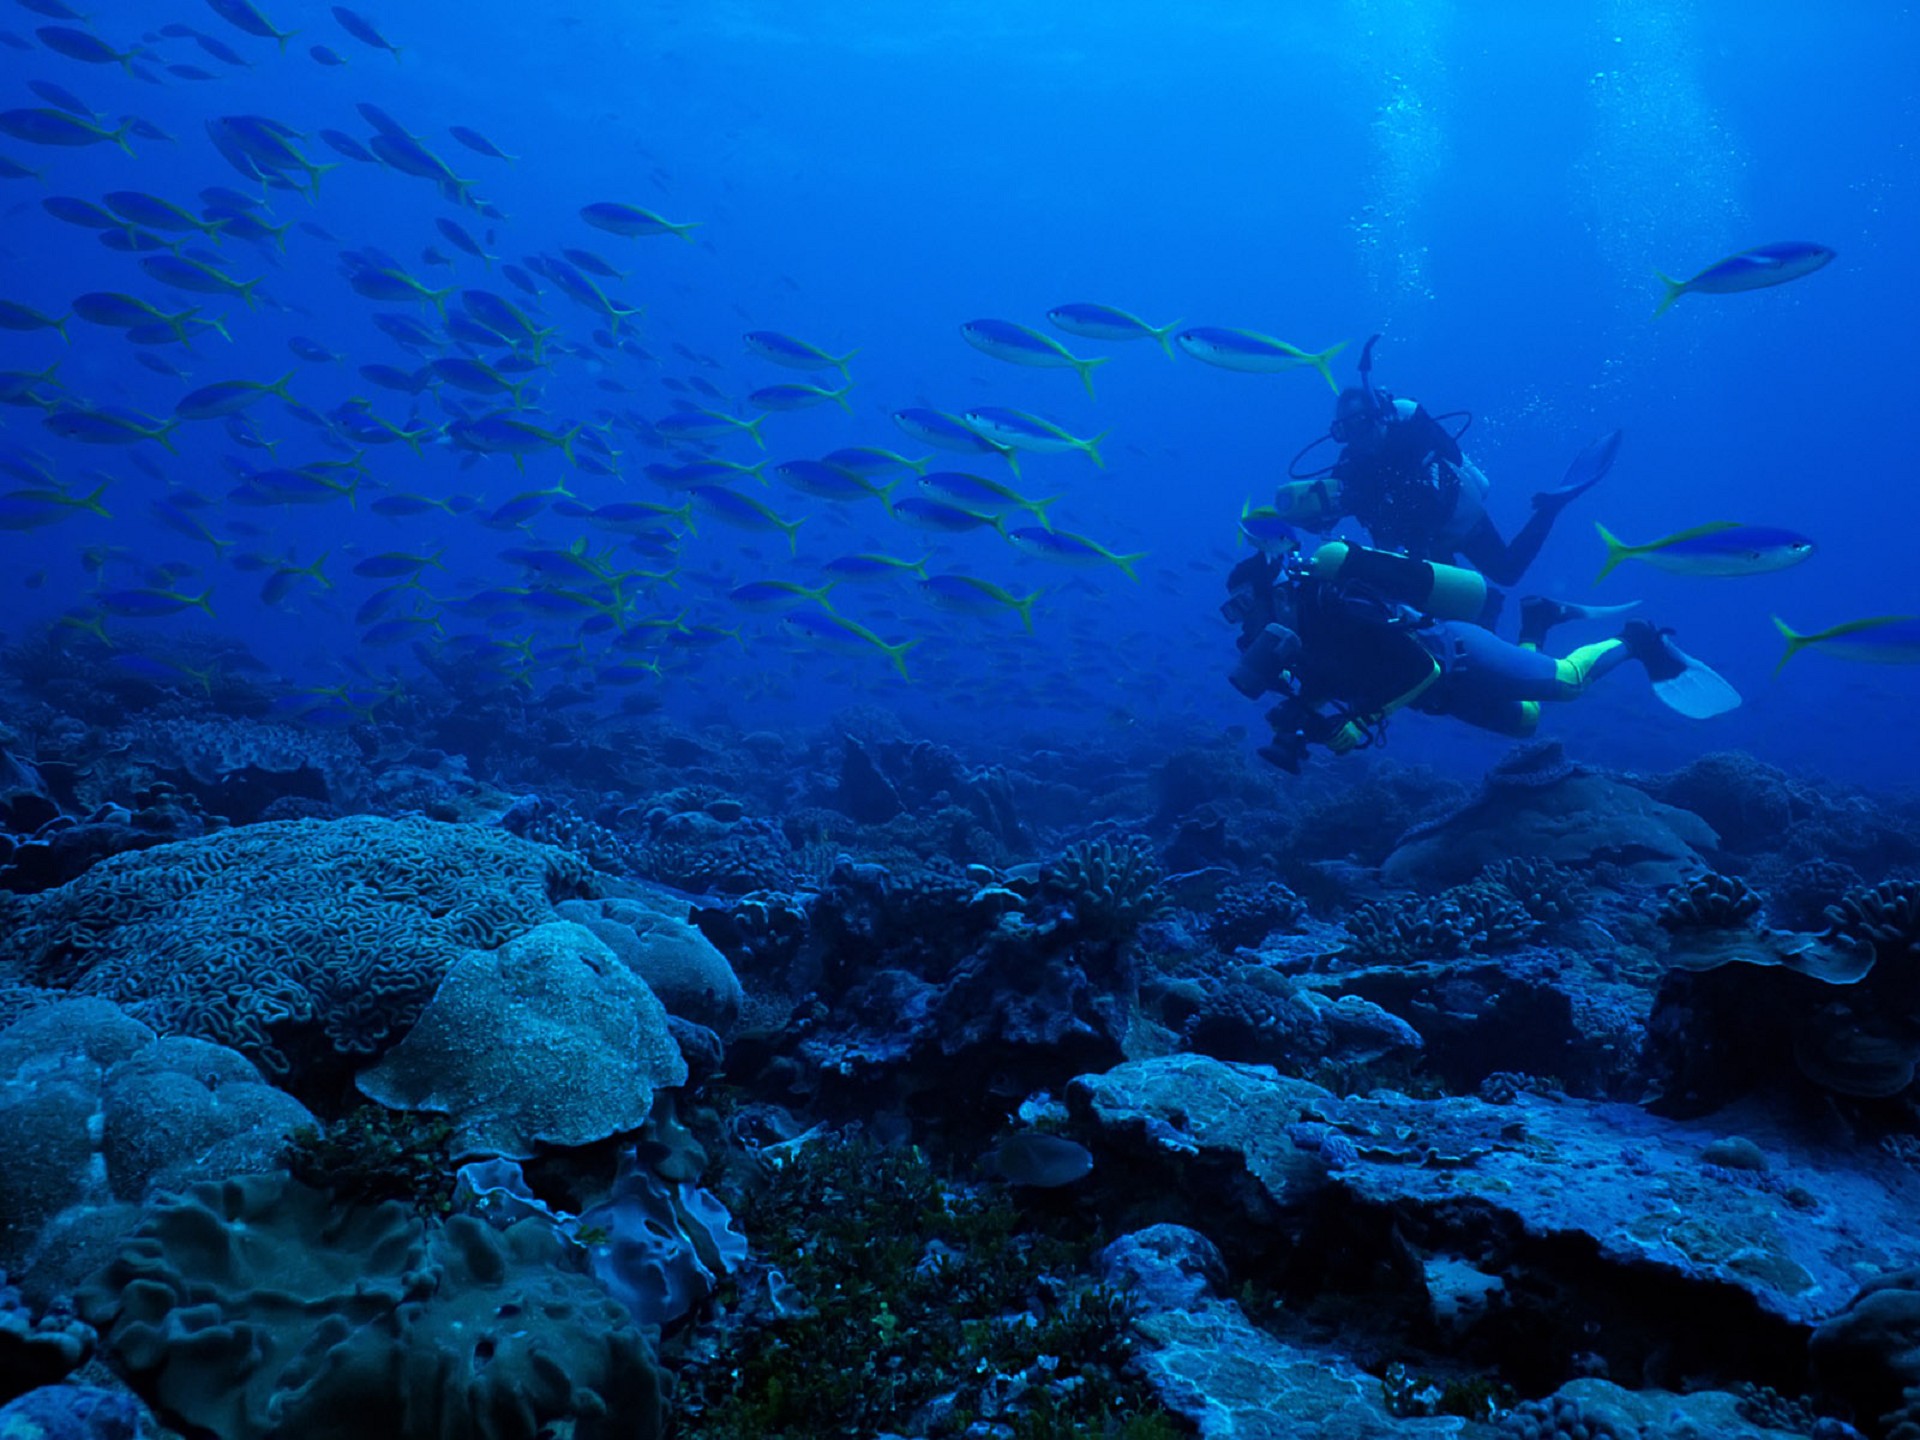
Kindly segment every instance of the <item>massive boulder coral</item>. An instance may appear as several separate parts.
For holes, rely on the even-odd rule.
[[[587,1277],[568,1269],[567,1243],[539,1218],[496,1229],[472,1215],[425,1223],[400,1201],[336,1210],[325,1196],[280,1176],[255,1176],[157,1198],[141,1228],[75,1300],[135,1389],[175,1428],[228,1440],[381,1436],[396,1440],[530,1440],[563,1420],[579,1440],[649,1440],[664,1430],[660,1377],[642,1334],[621,1307]]]
[[[0,934],[0,977],[113,1001],[161,1033],[187,1035],[235,1048],[282,1080],[318,1063],[375,1056],[415,1021],[452,963],[470,949],[492,949],[552,918],[554,902],[585,894],[588,870],[574,858],[490,828],[360,816],[342,820],[265,823],[107,859],[67,885],[21,902],[19,919]]]
[[[0,1167],[0,1269],[21,1278],[30,1298],[43,1301],[84,1274],[138,1218],[140,1204],[156,1189],[275,1168],[287,1136],[313,1119],[294,1098],[267,1085],[252,1065],[230,1050],[183,1037],[158,1038],[153,1030],[100,999],[70,999],[39,1006],[0,1032],[0,1133],[7,1137],[6,1163]]]
[[[356,1083],[368,1097],[389,1108],[428,1110],[453,1117],[455,1156],[491,1155],[530,1159],[539,1143],[579,1147],[640,1126],[650,1113],[656,1090],[684,1085],[688,1068],[669,1030],[666,1010],[644,981],[584,926],[556,920],[491,951],[470,951],[455,963],[414,1028]]]
[[[1413,826],[1387,858],[1382,869],[1390,884],[1427,888],[1465,882],[1494,862],[1518,855],[1585,869],[1604,862],[1620,867],[1641,884],[1671,884],[1705,865],[1720,843],[1715,831],[1697,815],[1662,803],[1626,784],[1568,762],[1556,741],[1520,747],[1486,775],[1480,793],[1467,804]]]

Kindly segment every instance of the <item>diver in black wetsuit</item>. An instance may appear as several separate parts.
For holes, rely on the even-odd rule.
[[[1706,718],[1739,704],[1739,696],[1718,675],[1674,646],[1662,631],[1645,621],[1630,621],[1618,636],[1554,657],[1540,649],[1553,625],[1587,615],[1585,609],[1534,596],[1523,602],[1520,643],[1506,643],[1478,622],[1488,601],[1486,577],[1464,568],[1331,542],[1307,557],[1250,556],[1234,568],[1222,614],[1239,628],[1240,659],[1229,679],[1248,699],[1279,691],[1285,698],[1267,713],[1274,739],[1258,752],[1272,764],[1296,773],[1311,743],[1341,754],[1379,742],[1388,717],[1403,707],[1450,717],[1509,736],[1529,736],[1538,725],[1542,702],[1574,700],[1629,658],[1642,663],[1664,704],[1694,718]]]
[[[1417,401],[1389,395],[1371,385],[1371,364],[1376,335],[1367,340],[1360,362],[1360,384],[1339,392],[1329,433],[1296,455],[1287,482],[1276,491],[1275,508],[1281,519],[1322,534],[1349,515],[1366,529],[1372,545],[1421,559],[1449,562],[1460,556],[1497,586],[1514,585],[1536,558],[1563,508],[1606,475],[1617,453],[1621,432],[1611,432],[1576,458],[1560,488],[1535,494],[1532,515],[1510,542],[1502,538],[1484,509],[1491,483],[1459,446],[1466,427],[1452,432]],[[1323,470],[1302,473],[1296,468],[1306,455],[1328,439],[1342,447],[1337,459]]]

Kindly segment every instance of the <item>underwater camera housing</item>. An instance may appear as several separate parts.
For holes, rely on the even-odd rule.
[[[1303,649],[1300,637],[1292,630],[1278,623],[1269,623],[1253,636],[1228,676],[1229,682],[1247,699],[1257,699],[1269,692],[1288,689],[1287,670]]]

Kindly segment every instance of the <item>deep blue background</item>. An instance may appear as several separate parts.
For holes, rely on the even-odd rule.
[[[216,82],[153,84],[39,49],[0,49],[0,100],[36,106],[27,79],[56,79],[109,115],[141,114],[179,137],[121,152],[0,146],[50,178],[4,182],[3,295],[59,314],[84,289],[167,298],[133,263],[40,211],[41,196],[140,188],[189,205],[202,185],[246,186],[204,138],[206,117],[250,112],[367,137],[353,102],[380,103],[511,215],[488,248],[503,256],[584,244],[632,273],[610,290],[647,308],[639,336],[662,363],[556,361],[542,407],[561,421],[628,407],[657,420],[673,400],[659,379],[698,373],[732,394],[796,377],[744,352],[740,331],[779,328],[836,351],[857,345],[855,407],[768,419],[774,461],[862,442],[925,454],[886,417],[905,404],[1020,406],[1084,433],[1113,428],[1104,472],[1075,455],[1030,459],[1024,489],[1062,495],[1055,523],[1147,558],[1134,585],[1115,572],[1056,569],[982,533],[937,543],[868,507],[836,520],[820,501],[748,487],[785,515],[810,514],[799,547],[704,520],[657,612],[743,629],[744,644],[674,659],[660,694],[672,714],[798,725],[874,697],[961,741],[1037,733],[1062,746],[1132,723],[1202,736],[1259,719],[1223,682],[1232,642],[1215,613],[1243,499],[1265,497],[1293,452],[1325,428],[1331,393],[1315,375],[1237,376],[1137,345],[1066,340],[1078,353],[1110,353],[1091,402],[1072,373],[1008,367],[968,348],[957,326],[980,315],[1045,326],[1047,308],[1074,299],[1119,305],[1152,320],[1257,328],[1314,350],[1382,331],[1378,379],[1441,410],[1472,409],[1468,448],[1496,483],[1492,512],[1509,532],[1582,444],[1618,424],[1627,440],[1614,476],[1567,515],[1528,586],[1608,601],[1635,598],[1747,694],[1737,714],[1697,726],[1662,711],[1633,671],[1547,721],[1585,758],[1649,768],[1729,745],[1857,781],[1904,781],[1917,676],[1806,655],[1774,681],[1773,611],[1802,628],[1920,607],[1912,575],[1916,104],[1920,26],[1906,6],[1598,5],[915,4],[392,5],[367,12],[405,52],[400,62],[356,45],[318,5],[272,0],[269,18],[301,32],[284,55],[190,1],[92,6],[98,33],[122,48],[176,17],[230,42],[255,64],[231,72],[182,39],[155,42],[155,59],[224,72]],[[347,576],[353,560],[379,551],[448,548],[442,595],[514,578],[494,553],[515,539],[439,516],[397,523],[339,506],[242,515],[270,530],[253,548],[306,561],[325,548],[339,589],[265,610],[257,576],[209,570],[219,622],[292,682],[331,684],[347,659],[411,672],[407,648],[362,652],[349,617],[373,585]],[[1044,597],[1031,639],[1011,617],[948,616],[904,586],[842,596],[845,610],[891,640],[922,637],[905,687],[879,655],[823,656],[717,593],[744,579],[811,579],[823,561],[863,547],[919,556]],[[141,562],[209,557],[144,520],[159,484],[117,450],[61,445],[28,409],[7,410],[0,443],[43,452],[73,487],[106,470],[114,514],[0,539],[0,587],[9,635],[87,601],[86,546],[123,545]],[[336,246],[296,231],[283,258],[229,241],[222,259],[289,310],[205,300],[236,334],[183,357],[196,382],[280,375],[297,332],[364,362],[411,365],[340,276]],[[1793,527],[1819,540],[1814,559],[1783,575],[1706,581],[1627,566],[1596,590],[1598,519],[1631,541],[1722,518]],[[438,214],[487,230],[419,180],[343,163],[315,203],[276,193],[273,211],[391,251],[434,285],[450,272],[419,262]],[[183,389],[136,366],[120,335],[74,322],[72,340],[0,331],[0,369],[48,364],[85,398],[166,414]],[[1840,259],[1803,283],[1748,296],[1688,298],[1655,323],[1656,268],[1682,276],[1747,245],[1793,238],[1829,243]],[[559,455],[459,469],[450,452],[374,452],[373,475],[392,489],[504,498],[569,474]],[[224,495],[232,446],[216,424],[187,427],[178,460],[145,446],[173,486]],[[620,240],[581,225],[577,208],[607,198],[702,222],[696,240]],[[1415,718],[1394,726],[1395,753],[1475,767],[1501,743]],[[395,421],[408,407],[339,366],[300,366],[293,393],[316,408],[365,392]],[[582,497],[671,499],[638,474],[660,456],[617,434],[627,480],[576,479]],[[252,413],[291,464],[326,454],[271,401]],[[444,133],[472,125],[521,158],[510,166],[466,152]],[[584,345],[596,322],[553,293],[547,311]],[[124,623],[126,644],[164,649],[165,625]],[[585,531],[549,514],[533,533],[561,545]],[[458,282],[518,293],[459,256]],[[0,24],[27,38],[45,18],[9,7]],[[352,59],[328,71],[305,54],[318,41]],[[721,453],[757,458],[744,436]]]

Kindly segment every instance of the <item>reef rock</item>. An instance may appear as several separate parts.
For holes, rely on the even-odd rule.
[[[1420,823],[1407,832],[1386,859],[1382,873],[1391,884],[1427,889],[1465,883],[1491,864],[1517,855],[1583,869],[1604,863],[1621,868],[1634,882],[1669,886],[1691,871],[1710,867],[1709,857],[1719,849],[1719,836],[1699,816],[1660,802],[1634,787],[1567,762],[1555,742],[1523,748],[1489,772],[1478,795],[1463,806]]]

